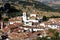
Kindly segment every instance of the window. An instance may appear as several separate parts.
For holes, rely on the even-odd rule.
[[[26,24],[29,24],[29,22],[26,22]]]

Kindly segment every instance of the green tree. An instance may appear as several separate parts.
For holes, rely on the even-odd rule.
[[[2,18],[1,13],[0,15],[0,21]]]
[[[49,29],[49,32],[52,32],[54,35],[54,37],[51,37],[51,40],[60,40],[59,33],[60,32],[56,32],[55,29]]]
[[[7,21],[8,21],[8,18],[5,18],[2,20]]]
[[[43,21],[47,21],[48,20],[46,16],[43,16]]]
[[[37,40],[41,40],[41,38],[39,37],[37,37]]]
[[[55,31],[55,29],[50,29],[47,31],[54,33]]]
[[[59,35],[59,34],[60,33],[56,32],[54,33],[55,37],[56,40],[60,40]]]

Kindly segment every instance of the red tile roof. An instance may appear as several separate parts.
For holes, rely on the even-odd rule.
[[[14,23],[15,26],[23,26],[23,23]]]
[[[28,37],[28,35],[24,33],[18,33],[18,37],[22,38],[23,39],[29,38]]]
[[[13,32],[13,33],[8,34],[8,36],[10,39],[14,39],[18,37],[18,33]]]
[[[12,31],[14,32],[19,32],[19,29],[20,31],[25,29],[22,28],[17,28]]]
[[[22,21],[22,17],[13,17],[15,18],[10,18],[9,21]]]
[[[6,27],[1,30],[4,32],[9,32],[11,30],[7,27]]]
[[[6,27],[10,28],[14,28],[17,27],[13,24],[11,24]]]

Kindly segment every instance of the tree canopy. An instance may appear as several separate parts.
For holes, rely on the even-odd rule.
[[[9,16],[7,17],[14,17],[19,15],[20,17],[22,14],[22,10],[20,9],[21,10],[16,9],[13,5],[12,7],[11,4],[7,3],[3,5],[5,6],[4,7],[0,7],[0,11],[3,16],[2,12],[3,13],[5,13]]]

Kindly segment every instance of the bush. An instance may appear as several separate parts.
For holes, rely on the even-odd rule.
[[[47,21],[48,20],[46,16],[43,16],[43,21]]]

